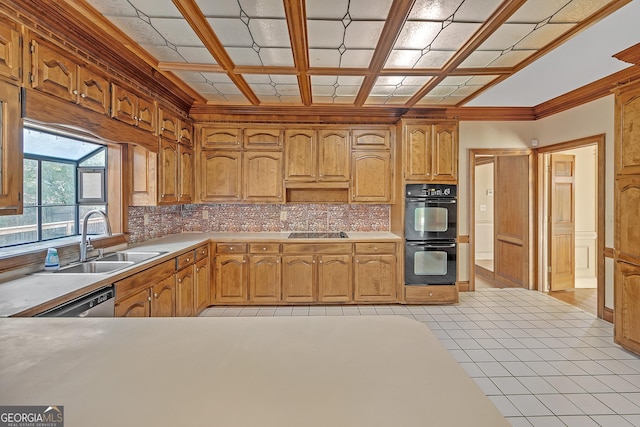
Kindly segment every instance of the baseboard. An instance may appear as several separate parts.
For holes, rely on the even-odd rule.
[[[613,309],[606,307],[604,307],[603,314],[603,320],[607,321],[611,323],[614,323],[614,313]]]
[[[481,278],[492,282],[495,280],[495,276],[494,272],[487,269],[478,265],[475,265],[475,272],[477,276],[481,277]]]

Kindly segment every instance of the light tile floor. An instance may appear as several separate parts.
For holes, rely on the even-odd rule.
[[[597,426],[615,427],[622,426],[640,426],[640,358],[622,349],[613,343],[613,325],[565,303],[535,291],[509,288],[505,289],[482,289],[475,292],[460,294],[460,304],[448,306],[412,306],[388,305],[265,307],[212,307],[203,312],[202,316],[311,316],[396,315],[404,316],[426,324],[453,356],[514,426],[578,426],[582,427]]]

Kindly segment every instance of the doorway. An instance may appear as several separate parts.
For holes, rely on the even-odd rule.
[[[476,290],[476,275],[479,286],[486,285],[493,287],[522,287],[526,289],[535,289],[537,285],[535,279],[535,226],[534,215],[536,203],[534,178],[536,158],[531,150],[510,150],[470,149],[471,199],[471,227],[469,239],[471,251],[470,261],[469,290]]]
[[[538,224],[540,244],[538,274],[540,281],[540,290],[602,318],[604,311],[604,215],[605,197],[604,193],[605,171],[605,135],[599,135],[540,148],[538,152],[538,201],[540,208]]]

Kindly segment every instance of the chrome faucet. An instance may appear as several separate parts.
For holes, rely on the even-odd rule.
[[[87,258],[87,252],[94,249],[89,238],[87,237],[87,233],[88,221],[89,217],[94,214],[99,214],[103,217],[105,225],[107,235],[112,237],[112,233],[110,225],[109,220],[105,212],[97,209],[95,209],[87,212],[82,219],[83,225],[80,246],[79,250],[80,252],[80,262],[85,262]]]

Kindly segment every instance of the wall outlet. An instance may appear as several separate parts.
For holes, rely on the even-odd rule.
[[[282,221],[286,221],[287,219],[287,211],[283,210],[281,210],[280,215],[280,220]]]
[[[149,214],[144,214],[143,217],[143,223],[144,225],[148,225],[149,223]]]
[[[209,214],[208,210],[203,210],[202,213],[202,218],[206,220],[207,219],[209,218]]]

